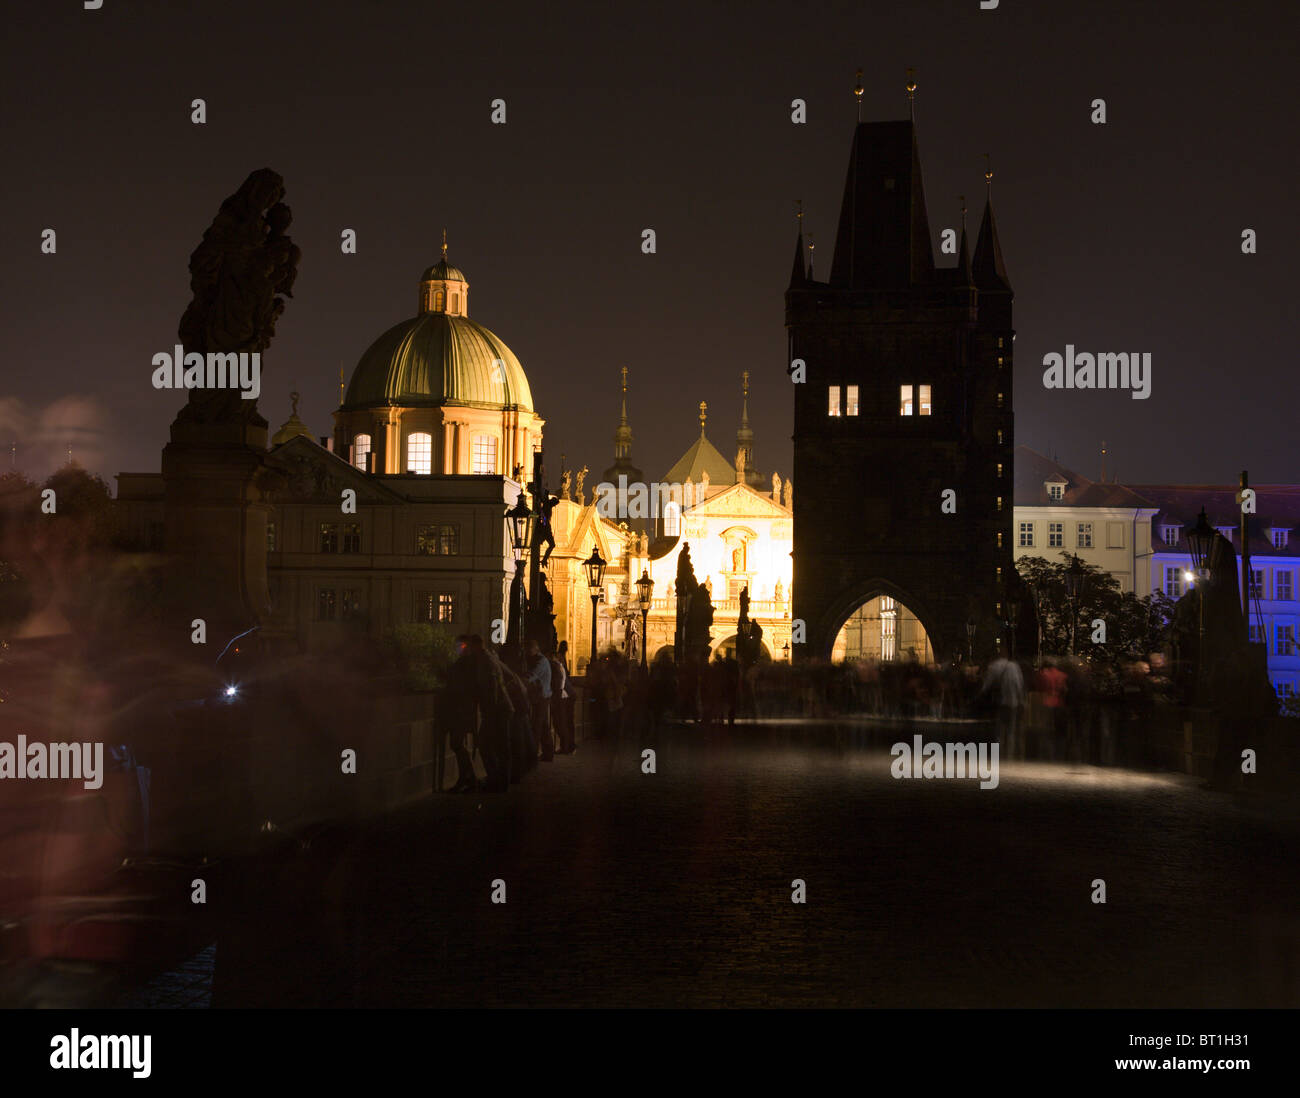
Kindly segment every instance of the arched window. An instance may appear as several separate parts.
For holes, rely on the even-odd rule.
[[[354,437],[354,465],[358,470],[367,471],[367,458],[371,451],[372,440],[370,434],[359,434]]]
[[[663,513],[664,527],[664,536],[669,537],[680,537],[681,507],[677,501],[671,499],[664,507]]]
[[[435,290],[433,297],[433,307],[434,311],[441,312],[444,308],[445,295],[443,290]]]
[[[450,312],[455,315],[459,310],[459,295],[456,293],[451,293],[451,303]]]
[[[407,471],[427,475],[432,473],[432,436],[427,433],[413,433],[408,436],[407,445]]]

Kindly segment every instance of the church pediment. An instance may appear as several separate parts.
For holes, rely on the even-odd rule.
[[[744,484],[734,484],[692,508],[688,513],[691,518],[720,517],[736,517],[785,519],[790,517],[791,513],[768,498]]]

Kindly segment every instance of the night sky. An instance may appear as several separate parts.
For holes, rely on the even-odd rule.
[[[526,367],[552,456],[599,471],[611,462],[620,366],[630,367],[633,458],[651,476],[664,472],[696,435],[696,404],[710,402],[710,438],[732,457],[743,369],[751,370],[757,467],[790,473],[792,416],[782,316],[800,198],[826,276],[853,129],[855,69],[864,68],[863,120],[906,117],[905,67],[917,68],[916,120],[937,262],[939,231],[959,224],[957,195],[967,194],[972,238],[983,206],[983,152],[992,154],[994,207],[1016,302],[1016,438],[1095,478],[1105,438],[1109,470],[1130,481],[1229,482],[1245,467],[1255,483],[1296,481],[1298,200],[1295,50],[1300,20],[1294,0],[1049,3],[1009,0],[987,13],[973,0],[879,3],[590,6],[555,5],[108,0],[95,12],[75,0],[37,0],[6,6],[3,83],[6,196],[0,228],[3,304],[0,440],[29,475],[44,475],[67,451],[100,475],[155,469],[180,397],[150,387],[151,355],[170,348],[189,295],[187,259],[222,202],[257,167],[283,175],[303,257],[295,290],[265,360],[261,411],[275,429],[289,414],[288,391],[302,390],[301,414],[318,436],[330,431],[340,365],[348,372],[377,334],[416,311],[417,281],[448,229],[450,258],[471,280],[470,315],[507,341]],[[1083,351],[1151,351],[1153,393],[1044,391],[1042,356],[1070,344]],[[358,255],[340,254],[342,229],[358,231]],[[40,254],[43,228],[57,229],[58,255]],[[1241,254],[1242,229],[1258,230],[1258,255]],[[493,98],[507,100],[507,125],[489,123]],[[190,123],[192,98],[207,100],[207,125]],[[640,231],[657,231],[658,255],[640,253]],[[808,101],[808,124],[790,123],[793,98]],[[1089,122],[1093,98],[1107,100],[1107,125]]]

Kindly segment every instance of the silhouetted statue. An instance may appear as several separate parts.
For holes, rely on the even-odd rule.
[[[551,519],[552,512],[559,499],[555,496],[547,496],[543,493],[538,509],[539,546],[545,546],[546,550],[540,561],[541,566],[545,566],[556,546]]]
[[[178,336],[186,352],[262,352],[270,345],[278,319],[292,290],[301,253],[286,233],[292,214],[282,200],[285,192],[282,177],[266,168],[251,172],[237,192],[226,199],[189,260],[193,297],[178,326]],[[217,389],[189,389],[188,403],[177,418],[205,422],[229,420],[259,420],[255,400],[244,400],[237,388]]]

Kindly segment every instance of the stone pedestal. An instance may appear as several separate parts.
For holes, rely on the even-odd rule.
[[[171,604],[188,619],[203,618],[207,624],[209,646],[223,644],[235,634],[265,620],[270,609],[267,569],[267,526],[271,510],[265,487],[266,423],[251,409],[252,415],[240,422],[197,422],[179,415],[172,427],[172,440],[162,451],[162,471],[166,495],[165,547],[171,559]]]

